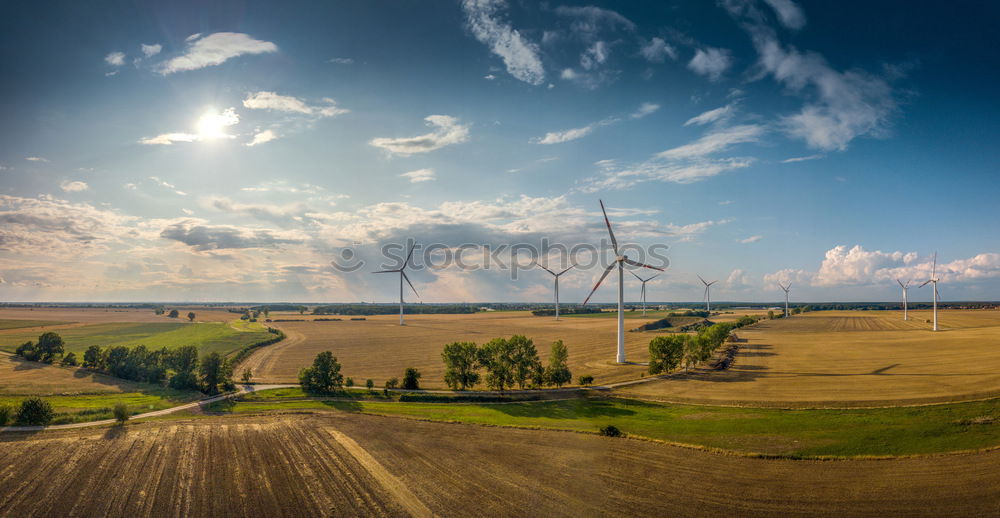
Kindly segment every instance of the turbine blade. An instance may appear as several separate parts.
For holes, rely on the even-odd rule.
[[[664,269],[662,268],[652,266],[637,262],[626,258],[624,262],[633,266],[647,268],[659,271],[664,271]]]
[[[377,274],[382,273],[394,273],[402,271],[400,270],[396,269],[398,270],[384,270],[373,272],[371,272]]]
[[[898,284],[903,288],[905,289],[905,287],[903,283],[900,279],[896,279]]]
[[[631,271],[628,272],[631,274],[637,279],[644,283],[645,281],[640,277],[638,275]]]
[[[561,275],[572,269],[577,266],[574,264],[569,267],[561,271],[561,272],[556,276]]]
[[[937,252],[934,253],[934,254],[932,270],[932,276],[930,277],[935,278],[936,276],[936,260]]]
[[[599,200],[604,218],[615,253],[618,255],[618,244],[611,227],[610,222],[607,216],[605,208],[602,200]]]
[[[612,264],[608,266],[588,296],[583,302],[584,306],[589,300],[607,276],[616,265],[616,263],[612,263]]]
[[[929,283],[931,282],[931,280],[927,280],[918,286],[918,288],[922,288],[923,287]]]
[[[418,298],[420,298],[419,294],[418,293],[415,289],[413,285],[404,271],[400,271],[401,274],[411,288],[411,289]]]
[[[698,275],[696,273],[696,275],[703,284],[707,285],[708,283],[702,278]]]
[[[651,278],[646,279],[646,283],[647,282],[659,276],[661,274],[656,274],[650,277]]]
[[[541,268],[547,272],[553,275],[556,275],[553,271],[544,266],[538,265]]]
[[[411,248],[407,256],[407,258],[403,265],[403,268],[400,269],[402,270],[409,262],[415,249],[415,242],[411,247]]]

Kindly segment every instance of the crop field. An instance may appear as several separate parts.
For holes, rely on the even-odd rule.
[[[5,435],[0,464],[0,516],[365,516],[469,516],[724,515],[761,516],[793,512],[798,515],[994,515],[998,510],[1000,452],[879,460],[835,461],[793,461],[725,455],[637,440],[608,438],[587,434],[426,422],[364,415],[331,413],[320,415],[250,416],[161,421],[84,431],[64,431],[35,435]]]
[[[353,321],[346,317],[340,321],[274,322],[274,326],[286,332],[288,340],[260,349],[243,364],[254,372],[257,382],[295,382],[299,369],[308,366],[319,351],[331,350],[341,363],[345,376],[352,376],[358,384],[369,377],[380,385],[385,379],[402,376],[405,367],[417,367],[423,375],[422,386],[443,388],[443,365],[440,355],[445,344],[456,341],[473,341],[481,345],[493,338],[521,334],[533,339],[544,363],[552,341],[562,339],[569,349],[569,365],[575,377],[584,374],[594,375],[596,384],[638,378],[647,370],[642,364],[618,365],[614,363],[616,326],[612,319],[594,318],[567,318],[557,322],[552,317],[536,317],[527,312],[485,312],[465,315],[406,315],[406,326],[399,326],[396,315],[369,316],[364,321]],[[645,362],[648,358],[648,344],[656,332],[626,333],[626,351],[630,361]],[[643,321],[634,321],[637,327]]]
[[[910,311],[911,321],[903,322],[901,312],[848,311],[807,313],[790,318],[763,322],[737,334],[749,341],[742,344],[734,365],[724,372],[701,371],[623,389],[624,394],[672,401],[761,406],[871,406],[963,400],[1000,395],[1000,312],[985,310],[945,310],[939,312],[942,331],[933,332],[925,320],[931,317],[930,311]]]
[[[56,324],[74,324],[78,325],[96,323],[141,322],[155,322],[174,321],[165,315],[156,315],[152,309],[120,308],[50,307],[0,307],[0,320],[23,320],[52,321]],[[177,309],[183,319],[188,312],[195,312],[199,322],[228,322],[240,316],[217,307],[179,306],[175,307],[171,306],[167,309]]]
[[[23,342],[36,340],[39,334],[51,329],[64,338],[66,352],[75,352],[78,356],[92,345],[104,346],[124,345],[129,346],[142,344],[152,349],[164,347],[171,348],[188,345],[198,346],[202,353],[217,352],[227,354],[235,351],[247,344],[271,337],[262,324],[206,322],[192,323],[170,319],[169,321],[143,322],[90,323],[66,328],[14,329],[0,332],[0,350],[12,352]]]

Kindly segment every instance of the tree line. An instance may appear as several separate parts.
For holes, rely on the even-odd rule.
[[[508,338],[496,338],[479,347],[475,342],[454,342],[446,345],[442,353],[442,359],[446,367],[444,381],[453,390],[466,390],[473,387],[482,380],[489,389],[500,391],[511,389],[516,385],[520,389],[553,386],[559,387],[571,381],[572,375],[568,367],[568,350],[561,340],[552,343],[548,366],[543,366],[532,340],[522,335],[515,335]],[[485,371],[485,375],[479,371]]]
[[[658,374],[671,371],[681,366],[687,369],[710,358],[718,348],[722,346],[733,330],[756,323],[759,319],[745,315],[734,322],[719,323],[700,329],[696,334],[674,334],[655,337],[649,344],[649,374]]]

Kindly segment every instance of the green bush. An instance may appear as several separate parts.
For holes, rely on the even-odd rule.
[[[347,377],[345,380],[345,386],[348,387],[353,387],[354,385],[354,381],[352,377]]]
[[[405,370],[402,382],[402,388],[408,390],[419,390],[419,378],[421,377],[421,373],[415,368],[410,367]]]
[[[8,405],[0,405],[0,426],[5,426],[11,419],[14,413],[13,408]]]
[[[613,425],[608,425],[601,428],[599,432],[601,436],[614,437],[623,437],[625,434],[619,429]]]
[[[578,379],[578,384],[586,386],[586,385],[590,385],[594,382],[594,377],[591,375],[581,375]]]
[[[129,420],[131,414],[126,404],[119,402],[114,405],[113,410],[113,415],[117,422],[124,423]]]
[[[49,402],[39,397],[29,397],[22,401],[16,413],[16,420],[19,424],[26,425],[45,425],[49,424],[55,415],[53,408]]]

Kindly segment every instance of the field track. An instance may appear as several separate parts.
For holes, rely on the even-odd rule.
[[[1000,514],[1000,451],[884,460],[820,461],[771,460],[718,454],[637,440],[604,438],[597,435],[424,422],[353,414],[326,413],[314,415],[249,416],[138,423],[119,428],[8,436],[0,454],[0,516],[421,516],[424,509],[438,516],[696,516],[717,515],[761,516],[790,513],[799,516],[983,516]],[[400,483],[410,496],[392,490],[393,481]]]

